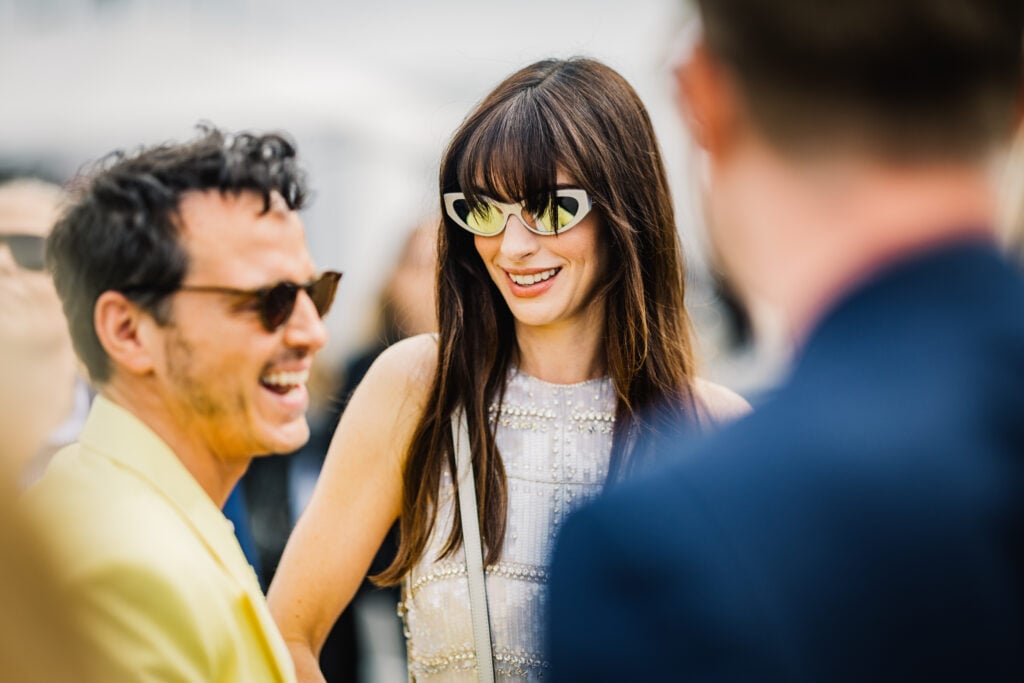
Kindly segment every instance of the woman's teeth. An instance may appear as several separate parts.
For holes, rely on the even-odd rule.
[[[531,285],[548,279],[556,274],[560,268],[554,268],[539,273],[523,275],[508,273],[511,280],[518,285],[525,286]]]

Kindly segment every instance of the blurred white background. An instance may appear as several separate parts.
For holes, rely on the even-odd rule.
[[[745,380],[719,363],[723,323],[706,285],[691,151],[675,106],[670,68],[688,19],[686,0],[521,0],[517,2],[383,0],[364,2],[309,0],[288,3],[266,0],[0,0],[0,163],[46,167],[62,178],[112,150],[192,137],[196,122],[207,121],[228,129],[285,130],[297,140],[316,198],[305,216],[313,255],[321,267],[338,267],[346,272],[329,324],[333,338],[325,356],[335,365],[370,340],[376,314],[377,294],[409,229],[435,210],[438,160],[451,133],[472,106],[506,75],[543,57],[592,56],[612,65],[632,83],[649,108],[668,165],[691,276],[691,304],[710,374],[742,389]]]

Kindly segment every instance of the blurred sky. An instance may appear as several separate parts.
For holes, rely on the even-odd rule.
[[[314,257],[321,267],[339,267],[347,273],[328,323],[333,336],[328,355],[337,362],[369,339],[378,292],[408,230],[436,208],[436,169],[446,141],[469,109],[506,75],[531,62],[549,56],[587,55],[609,63],[632,83],[649,108],[664,151],[691,270],[698,281],[703,280],[689,149],[673,100],[670,66],[690,11],[684,0],[533,0],[500,2],[459,0],[298,1],[240,0],[0,0],[0,163],[42,164],[65,176],[111,150],[191,137],[196,123],[204,120],[229,129],[285,129],[297,140],[316,198],[305,216]],[[695,317],[714,321],[713,306],[698,293]]]

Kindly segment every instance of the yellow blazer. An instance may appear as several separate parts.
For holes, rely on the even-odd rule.
[[[84,619],[105,681],[218,682],[293,682],[295,677],[288,651],[268,611],[255,574],[246,561],[229,522],[164,442],[129,412],[102,397],[97,397],[78,442],[58,452],[40,480],[25,495],[29,509],[38,516],[56,543],[61,559],[60,572]]]

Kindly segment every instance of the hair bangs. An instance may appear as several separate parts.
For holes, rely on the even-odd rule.
[[[524,92],[506,102],[504,107],[496,107],[487,113],[466,141],[463,154],[457,165],[456,178],[471,207],[478,207],[485,196],[504,203],[525,202],[528,210],[536,213],[552,206],[557,185],[557,176],[562,152],[556,144],[557,137],[532,92]]]

